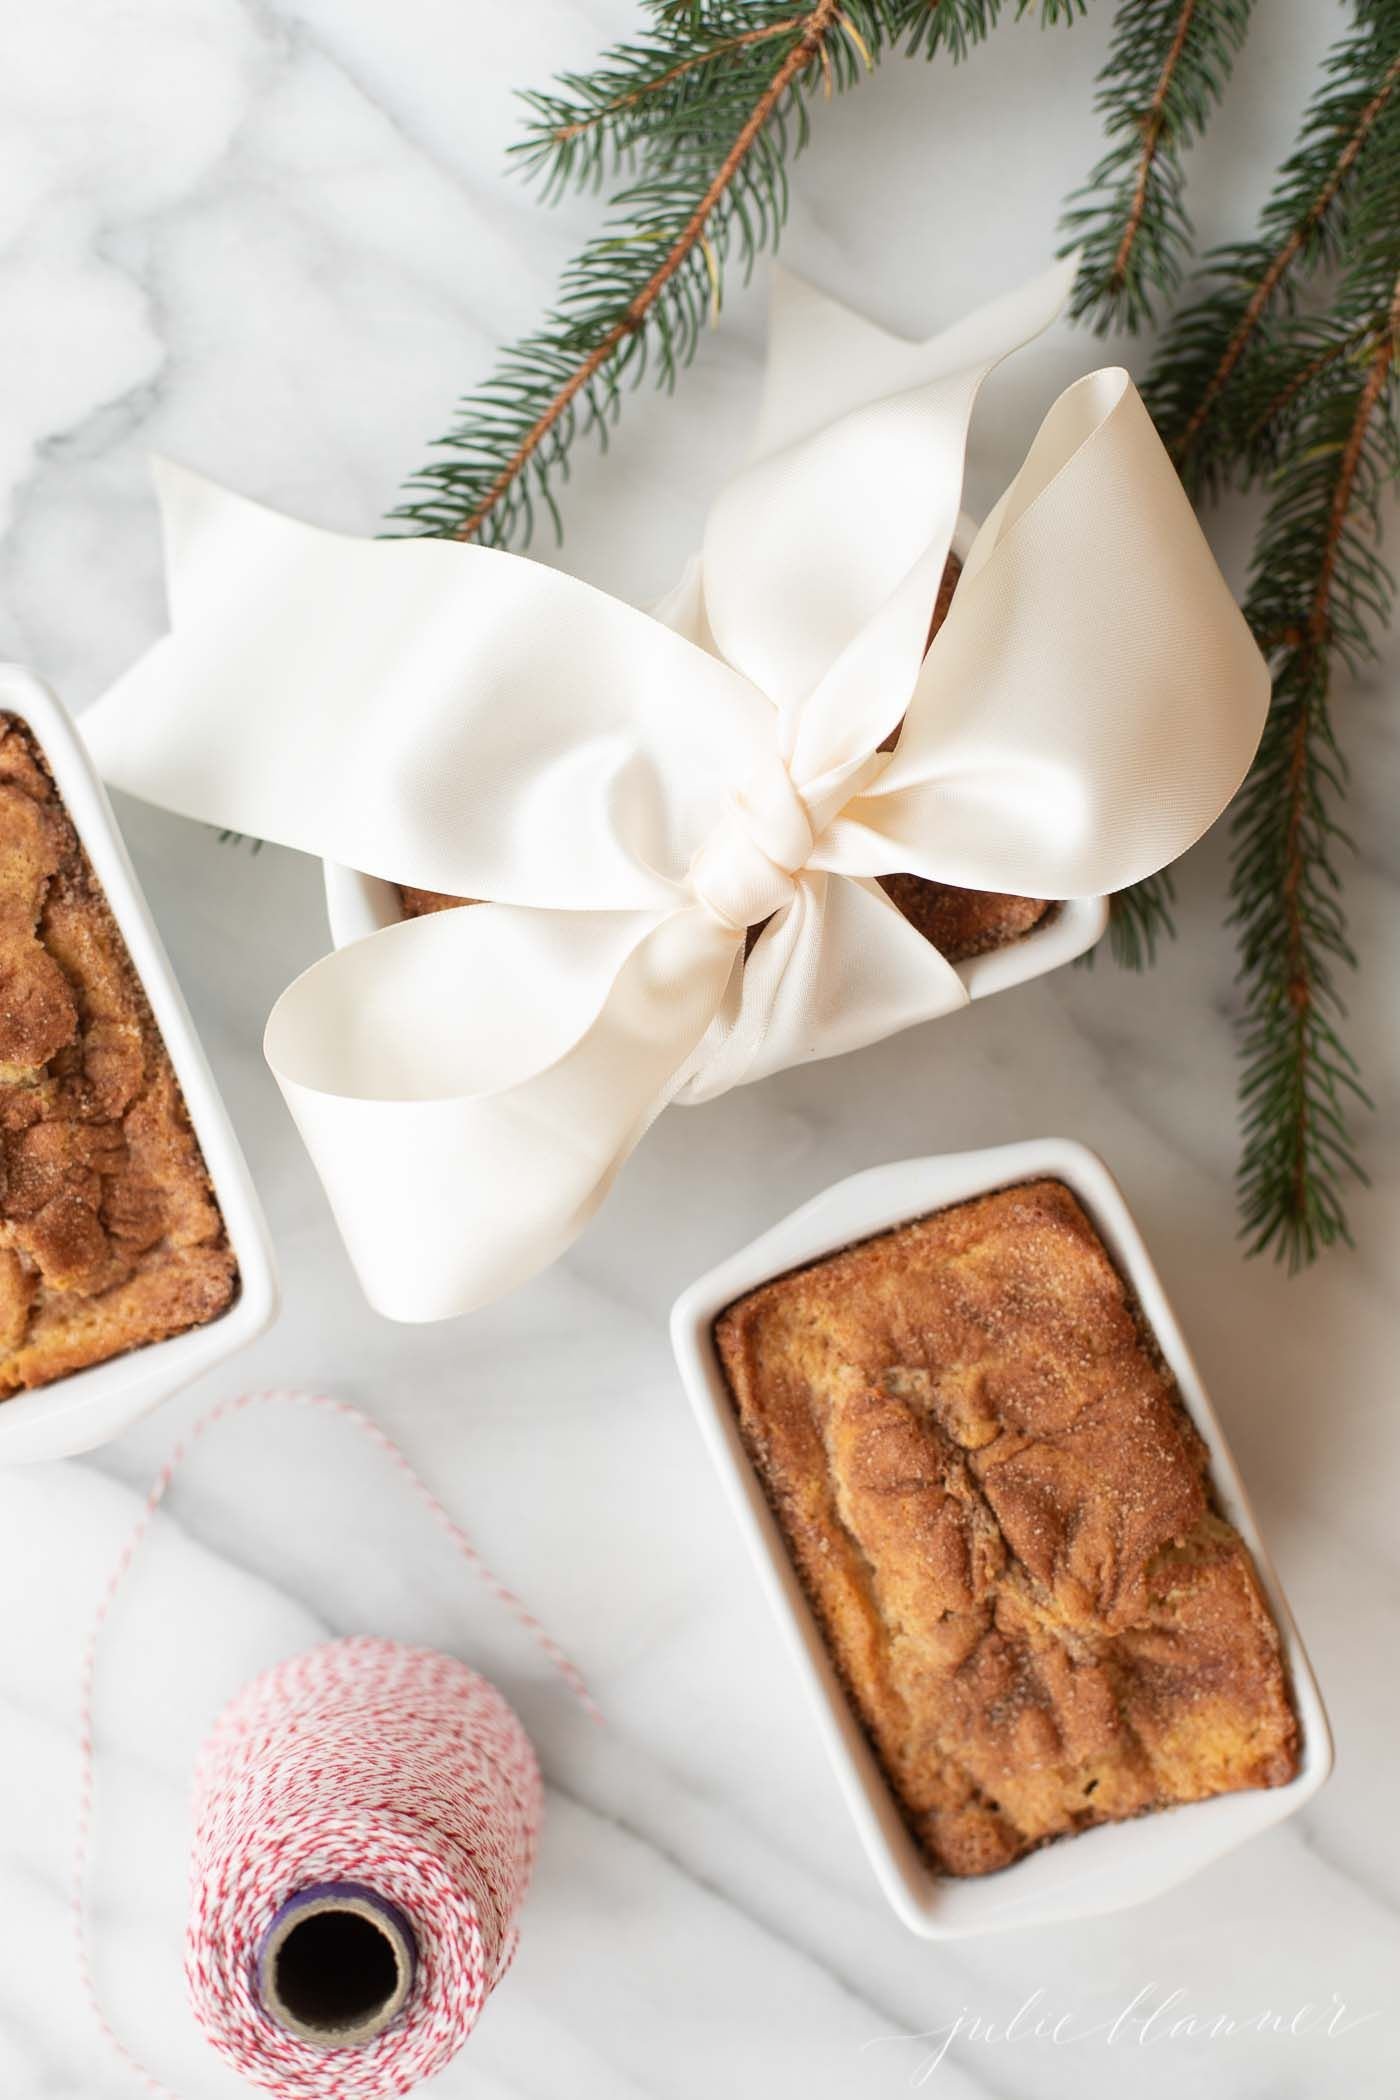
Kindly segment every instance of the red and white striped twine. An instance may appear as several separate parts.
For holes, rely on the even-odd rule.
[[[266,1670],[233,1699],[204,1746],[194,1774],[196,1810],[185,1968],[193,2014],[213,2047],[243,2076],[285,2100],[371,2100],[407,2093],[443,2067],[462,2045],[515,1950],[517,1914],[531,1873],[541,1808],[539,1767],[523,1727],[498,1690],[458,1660],[389,1640],[355,1637],[330,1642]],[[257,1950],[271,1919],[289,1897],[312,1885],[350,1880],[367,1886],[406,1914],[418,1946],[409,2001],[392,2026],[369,2042],[326,2047],[289,2034],[263,2011],[256,1988]],[[357,1426],[405,1476],[461,1557],[527,1628],[593,1718],[599,1715],[576,1669],[519,1600],[487,1569],[468,1539],[385,1432],[353,1406],[315,1393],[270,1391],[224,1401],[203,1416],[161,1470],[105,1587],[85,1653],[80,1702],[80,1790],[73,1910],[83,1988],[100,2030],[128,2067],[159,2100],[177,2100],[114,2033],[91,1977],[85,1895],[93,1811],[94,1697],[101,1632],[152,1518],[193,1446],[217,1423],[253,1404],[276,1403],[319,1408]]]

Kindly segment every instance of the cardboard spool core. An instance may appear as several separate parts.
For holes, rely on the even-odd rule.
[[[366,1887],[348,1882],[311,1887],[289,1898],[276,1913],[264,1937],[257,1959],[258,1996],[267,2015],[289,2034],[326,2047],[362,2044],[382,2033],[400,2014],[413,1983],[416,1951],[411,1927],[397,1907]]]

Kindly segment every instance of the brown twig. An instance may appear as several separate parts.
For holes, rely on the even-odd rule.
[[[1329,515],[1324,551],[1308,627],[1309,640],[1315,648],[1325,645],[1329,624],[1328,617],[1339,547],[1350,508],[1367,431],[1394,365],[1400,331],[1400,279],[1396,282],[1385,328],[1372,354],[1369,370],[1343,451]]]
[[[455,533],[457,539],[471,539],[581,391],[587,387],[625,339],[641,327],[675,273],[700,240],[712,211],[728,189],[757,137],[799,74],[814,60],[839,13],[839,0],[815,0],[803,31],[784,58],[746,120],[687,223],[655,271],[618,320],[583,359],[536,420],[471,515]]]
[[[1330,208],[1376,122],[1400,82],[1400,53],[1390,63],[1380,87],[1360,114],[1344,148],[1304,218],[1294,228],[1261,277],[1215,371],[1185,428],[1170,449],[1179,466],[1192,446],[1274,294],[1306,242]]]
[[[1165,109],[1172,82],[1181,57],[1198,0],[1183,0],[1175,31],[1152,97],[1142,119],[1143,144],[1133,198],[1110,276],[1110,286],[1119,290],[1125,281],[1128,264],[1144,218],[1151,172],[1165,127]]]
[[[797,16],[740,33],[720,41],[707,50],[691,54],[643,85],[602,105],[576,121],[556,127],[551,135],[556,144],[567,143],[593,129],[600,123],[634,106],[646,96],[660,91],[689,72],[733,51],[751,46],[791,32],[800,26],[801,17]]]
[[[1304,932],[1300,892],[1305,863],[1300,846],[1313,709],[1307,677],[1313,674],[1308,665],[1300,697],[1290,756],[1283,902],[1287,933],[1287,996],[1293,1015],[1298,1076],[1292,1171],[1292,1213],[1300,1218],[1306,1209],[1309,1113],[1307,1074],[1311,1046],[1307,1026],[1313,1003],[1313,985]],[[1309,656],[1314,653],[1310,640],[1303,644]]]

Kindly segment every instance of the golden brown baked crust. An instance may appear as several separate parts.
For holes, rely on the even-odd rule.
[[[412,918],[475,902],[479,900],[461,898],[442,893],[406,885],[399,885],[404,916]]]
[[[955,963],[1011,944],[1036,928],[1057,908],[1050,902],[1008,894],[973,891],[907,874],[897,874],[880,878],[880,885],[910,924],[948,960]]]
[[[910,924],[950,961],[955,963],[1006,945],[1026,935],[1057,908],[1052,902],[997,893],[986,893],[935,882],[910,874],[897,874],[881,879],[881,886]],[[415,917],[476,901],[404,885],[399,887],[405,917]],[[943,623],[961,572],[961,564],[951,554],[945,566],[930,625],[929,643]],[[886,742],[892,746],[897,730]]]
[[[1004,946],[1028,933],[1057,908],[1048,901],[968,890],[904,873],[880,878],[881,886],[904,916],[947,960],[955,963]],[[399,886],[405,916],[411,918],[477,901],[403,885]]]
[[[33,737],[17,718],[0,714],[0,1399],[211,1320],[227,1307],[237,1287],[236,1266],[174,1074],[119,931]]]
[[[715,1337],[744,1438],[850,1696],[917,1839],[933,1864],[952,1875],[995,1870],[1051,1837],[1178,1802],[1287,1781],[1297,1771],[1297,1733],[1275,1629],[1244,1542],[1212,1507],[1205,1450],[1096,1231],[1064,1185],[1040,1180],[956,1206],[762,1286],[720,1316]]]

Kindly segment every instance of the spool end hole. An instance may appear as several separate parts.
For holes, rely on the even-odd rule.
[[[385,2027],[403,2001],[405,1983],[400,1950],[382,1923],[358,1910],[337,1907],[311,1911],[293,1922],[276,1948],[271,1977],[276,2011],[294,2031],[319,2039],[366,2038]]]

